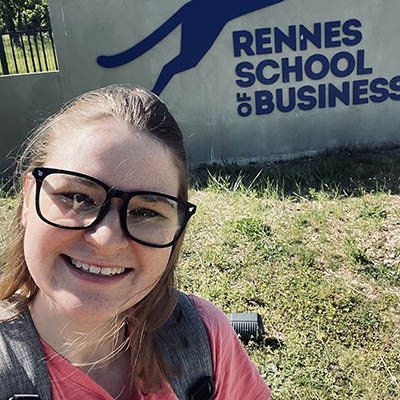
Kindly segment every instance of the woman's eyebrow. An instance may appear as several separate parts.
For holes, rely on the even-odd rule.
[[[160,196],[148,195],[139,195],[141,199],[153,203],[157,202],[161,202],[168,205],[172,207],[175,207],[176,202],[175,201],[165,197]]]
[[[76,177],[76,182],[80,184],[83,184],[85,186],[89,186],[87,187],[93,188],[93,187],[97,188],[102,187],[99,184],[99,183],[92,181],[86,178]]]

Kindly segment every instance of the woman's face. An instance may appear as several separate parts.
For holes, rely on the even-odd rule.
[[[102,220],[93,227],[82,230],[69,230],[51,226],[42,221],[36,213],[34,200],[35,190],[35,183],[33,178],[26,182],[23,218],[25,229],[24,250],[28,268],[39,289],[35,302],[36,309],[49,310],[60,310],[73,320],[98,321],[105,320],[131,307],[149,293],[165,270],[172,248],[155,248],[142,245],[129,239],[120,228],[119,209],[123,200],[113,197],[108,212]],[[108,185],[124,191],[148,190],[178,196],[179,180],[177,169],[168,150],[155,140],[137,132],[132,132],[124,122],[113,120],[102,120],[60,133],[44,166],[79,172],[96,178]],[[125,273],[109,276],[88,272],[74,266],[77,262],[100,268],[112,268],[120,273],[125,268]]]

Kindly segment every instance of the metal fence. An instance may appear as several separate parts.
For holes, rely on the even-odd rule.
[[[11,32],[0,33],[0,75],[4,75],[36,72],[58,70],[58,66],[55,47],[51,27],[45,29],[40,27],[28,30],[18,30]]]

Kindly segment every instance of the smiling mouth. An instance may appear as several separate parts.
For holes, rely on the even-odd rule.
[[[72,265],[77,269],[94,275],[107,276],[114,276],[123,274],[127,269],[125,268],[114,268],[102,267],[102,268],[92,265],[81,262],[76,260],[69,257],[69,260]]]

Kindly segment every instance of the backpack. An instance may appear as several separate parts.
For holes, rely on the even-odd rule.
[[[180,373],[177,377],[168,377],[169,382],[179,400],[212,400],[215,390],[213,375],[212,357],[207,335],[203,322],[196,308],[188,296],[179,291],[178,303],[173,313],[166,323],[157,332],[157,343],[161,352],[166,360],[173,366],[178,366]],[[14,311],[6,311],[6,306],[11,304],[3,302],[0,309],[0,318],[5,320],[0,322],[0,400],[32,399],[51,400],[51,390],[50,379],[43,350],[35,327],[27,307],[16,315]]]

